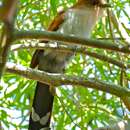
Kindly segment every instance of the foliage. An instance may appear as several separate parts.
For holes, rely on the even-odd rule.
[[[89,129],[93,129],[99,126],[105,125],[109,123],[128,118],[129,116],[128,110],[125,107],[120,99],[110,94],[95,90],[91,89],[87,89],[77,86],[73,87],[70,85],[57,88],[57,95],[54,103],[52,121],[51,126],[58,130],[65,129],[69,130],[69,129],[73,130],[80,129],[85,130],[87,126]],[[0,118],[2,126],[5,128],[21,130],[27,129],[28,125],[29,114],[33,98],[35,87],[35,81],[28,80],[17,75],[6,73],[5,74],[2,79],[0,87]],[[66,9],[72,5],[77,1],[73,0],[45,0],[41,1],[37,0],[20,0],[18,7],[18,11],[15,23],[15,27],[19,30],[21,29],[28,30],[42,30],[46,29],[59,10]],[[130,87],[130,70],[125,70],[109,63],[84,55],[80,54],[76,54],[74,58],[72,58],[69,64],[66,69],[66,74],[87,77],[95,77],[104,81],[111,83],[119,84],[123,86]],[[104,17],[97,25],[93,31],[92,38],[99,39],[105,38],[108,40],[113,40],[113,44],[118,44],[122,45],[127,44],[125,40],[118,39],[114,40],[114,37],[122,38],[126,38],[121,34],[119,29],[117,29],[116,25],[112,25],[108,17]],[[122,23],[124,31],[125,30],[129,36],[130,34],[130,28],[128,28],[130,18],[128,6],[130,6],[129,0],[123,0],[119,1],[115,0],[109,0],[113,7],[112,9]],[[29,66],[31,59],[34,50],[26,49],[10,52],[9,56],[8,61],[24,65],[25,66]],[[112,57],[112,58],[127,64],[130,63],[130,58],[128,55],[115,52],[92,48],[88,48],[88,50],[92,51]],[[25,43],[36,42],[36,40],[22,40],[12,44]]]

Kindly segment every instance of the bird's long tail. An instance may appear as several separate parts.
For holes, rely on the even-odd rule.
[[[29,130],[49,130],[50,121],[52,110],[53,105],[53,101],[54,97],[50,91],[49,86],[46,84],[45,84],[38,82],[36,88],[35,94],[33,102],[32,111],[30,116],[29,125]]]

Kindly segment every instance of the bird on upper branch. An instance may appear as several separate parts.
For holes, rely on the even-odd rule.
[[[103,16],[104,8],[105,10],[106,5],[104,0],[78,0],[76,4],[72,7],[67,10],[68,11],[63,11],[58,14],[52,22],[48,28],[48,31],[56,31],[63,34],[72,35],[83,38],[89,38],[93,28],[98,20],[99,18]],[[53,106],[53,103],[54,97],[49,88],[50,87],[48,84],[44,84],[39,82],[37,82],[34,99],[33,101],[32,110],[30,117],[29,124],[29,130],[49,130],[50,124],[51,115]],[[37,68],[40,70],[45,71],[51,73],[63,73],[66,64],[70,58],[73,54],[72,53],[50,50],[36,50],[32,58],[31,64],[31,68],[39,67]],[[52,43],[54,42],[49,41]]]

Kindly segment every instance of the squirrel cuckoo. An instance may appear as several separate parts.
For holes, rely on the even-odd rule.
[[[55,31],[66,34],[74,35],[78,37],[87,38],[89,37],[92,30],[99,18],[103,15],[104,9],[106,4],[105,4],[104,0],[78,0],[78,1],[75,5],[64,12],[65,11],[60,12],[59,14],[50,25],[48,29],[48,31]],[[30,116],[29,125],[29,130],[49,130],[50,121],[52,110],[54,97],[49,88],[49,85],[38,82],[37,83],[37,84],[34,98],[32,107],[32,111]],[[38,69],[41,70],[52,73],[63,73],[64,68],[66,63],[70,58],[73,54],[69,53],[55,51],[49,50],[36,50],[33,56],[31,63],[31,67],[34,68],[38,65]]]

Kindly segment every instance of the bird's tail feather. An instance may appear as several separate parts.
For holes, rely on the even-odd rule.
[[[32,111],[30,116],[29,125],[29,130],[42,130],[43,128],[47,130],[49,130],[50,121],[52,110],[53,105],[53,101],[54,97],[50,91],[49,85],[38,82],[36,88],[35,94],[33,102]]]

